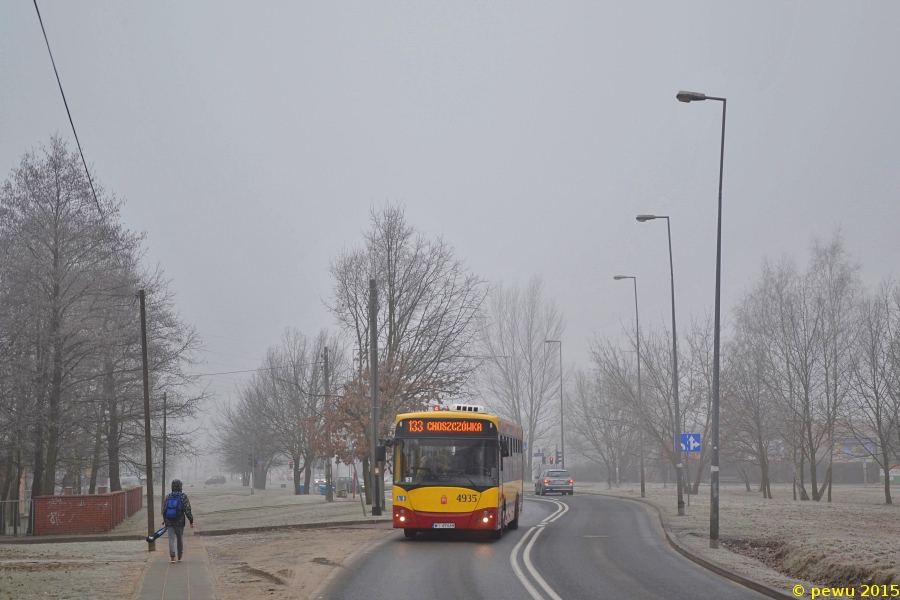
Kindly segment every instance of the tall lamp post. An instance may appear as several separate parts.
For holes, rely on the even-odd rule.
[[[166,455],[167,433],[167,395],[165,391],[163,394],[163,426],[162,455],[162,479],[161,483],[162,505],[165,505],[166,493]]]
[[[675,308],[674,279],[674,272],[672,252],[670,221],[668,216],[646,215],[639,215],[635,218],[640,222],[657,219],[666,219],[669,245],[672,316],[672,343],[673,377],[674,410],[675,432],[673,443],[673,449],[677,456],[676,465],[677,507],[677,514],[682,517],[685,513],[685,506],[683,492],[683,477],[682,473],[683,463],[680,442],[681,424],[679,394],[678,359]]]
[[[723,103],[722,121],[718,199],[717,243],[716,258],[716,279],[715,288],[713,370],[712,427],[712,442],[710,492],[710,548],[718,548],[719,544],[719,411],[720,345],[720,300],[721,278],[722,204],[722,182],[723,178],[726,102],[725,98],[707,96],[701,93],[681,91],[676,94],[677,100],[687,103],[694,101],[716,100]]]
[[[644,448],[643,439],[644,419],[642,401],[641,373],[640,334],[638,308],[638,301],[635,276],[631,276],[615,275],[614,280],[632,279],[634,284],[636,326],[638,391],[639,432],[640,458],[640,476],[641,498],[646,497],[645,490]]]
[[[564,438],[563,387],[563,374],[562,351],[562,344],[561,340],[545,340],[545,344],[559,344],[560,372],[560,448],[561,452],[560,457],[560,468],[565,468],[565,451]]]

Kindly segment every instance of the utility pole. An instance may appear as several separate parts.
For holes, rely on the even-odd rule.
[[[165,505],[166,491],[165,493],[166,485],[165,487],[166,479],[166,453],[167,431],[167,395],[164,391],[163,398],[163,444],[162,467],[162,473],[161,490],[162,502],[161,506]]]
[[[326,502],[333,502],[332,462],[330,438],[330,433],[326,425],[325,432],[326,440]],[[326,413],[330,410],[330,387],[329,354],[327,345],[324,349],[324,409]]]
[[[150,407],[148,357],[146,323],[145,292],[142,288],[139,293],[142,356],[143,389],[144,401],[145,450],[147,490],[147,502],[148,536],[155,534],[152,471],[152,454],[150,420]],[[148,551],[155,552],[155,541],[148,543]]]
[[[557,466],[560,468],[564,468],[565,453],[564,436],[564,414],[563,385],[563,373],[562,350],[562,344],[561,340],[545,340],[545,344],[559,344],[560,379],[560,443],[562,452],[561,456],[557,457]]]
[[[376,279],[369,279],[369,323],[370,345],[370,378],[372,405],[371,448],[371,456],[372,490],[373,496],[371,512],[372,516],[382,516],[381,500],[380,481],[382,476],[377,460],[377,452],[379,423],[378,412],[378,350],[377,327],[377,315],[378,305]]]

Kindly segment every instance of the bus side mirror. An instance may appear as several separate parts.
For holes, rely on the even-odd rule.
[[[507,440],[501,440],[500,442],[501,456],[504,457],[509,457],[510,455],[509,444]]]
[[[386,462],[386,447],[383,445],[376,445],[375,458],[376,462]]]

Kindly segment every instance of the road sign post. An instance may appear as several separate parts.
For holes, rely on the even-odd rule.
[[[682,453],[700,453],[702,450],[702,437],[700,433],[681,433],[679,442]],[[690,460],[688,456],[687,465],[687,487],[689,491],[688,496],[688,506],[690,506],[690,491],[691,487],[690,478]]]

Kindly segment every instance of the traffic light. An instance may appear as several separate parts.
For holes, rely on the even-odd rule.
[[[549,460],[551,465],[554,464],[554,458],[552,455]]]
[[[292,460],[290,461],[289,462],[289,467],[292,471],[294,466],[294,461]]]
[[[253,463],[252,454],[248,454],[248,464],[252,469]]]
[[[555,452],[556,464],[560,465],[561,463],[562,465],[562,455],[560,450],[556,450]]]

